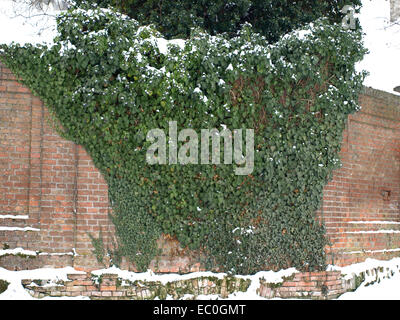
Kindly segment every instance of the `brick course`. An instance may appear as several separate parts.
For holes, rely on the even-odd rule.
[[[41,279],[22,279],[21,284],[34,298],[42,298],[47,296],[58,297],[65,296],[74,297],[81,296],[96,300],[124,300],[163,299],[169,298],[178,299],[195,299],[200,295],[217,295],[222,298],[242,292],[254,293],[265,298],[286,298],[323,300],[334,299],[347,292],[356,290],[363,283],[367,285],[379,282],[383,279],[389,279],[399,271],[399,266],[394,267],[371,267],[349,274],[345,274],[340,271],[306,272],[295,272],[281,279],[280,282],[267,282],[264,278],[236,277],[223,275],[218,277],[212,276],[207,277],[194,274],[191,278],[177,278],[168,282],[144,280],[130,280],[121,278],[116,274],[104,274],[96,276],[89,272],[82,274],[67,274],[67,280]]]
[[[88,271],[104,266],[98,263],[93,253],[89,233],[98,238],[101,229],[105,245],[112,248],[114,228],[109,219],[108,194],[106,183],[83,148],[61,138],[52,127],[49,114],[42,102],[17,80],[10,70],[0,64],[0,226],[19,228],[11,230],[0,230],[0,246],[17,247],[53,254],[30,259],[31,263],[23,263],[24,267],[72,265],[76,268]],[[333,244],[327,247],[328,263],[343,265],[363,261],[367,257],[387,259],[399,255],[400,241],[400,218],[400,105],[399,97],[366,87],[359,100],[363,110],[349,117],[347,128],[343,133],[343,143],[341,153],[343,167],[334,172],[332,181],[325,186],[323,203],[316,216],[327,226],[327,235]],[[151,263],[151,269],[160,272],[187,272],[201,270],[199,254],[182,249],[176,241],[164,235],[158,243],[163,253]],[[21,257],[0,257],[0,266],[12,269],[21,267]],[[123,267],[135,270],[124,261]],[[35,228],[31,231],[24,231],[26,227]],[[69,255],[74,249],[78,255]],[[15,218],[1,218],[7,215]]]
[[[118,300],[125,299],[136,300],[153,299],[157,298],[161,299],[165,299],[169,296],[178,299],[187,294],[195,296],[211,294],[226,298],[230,293],[237,292],[243,292],[247,290],[250,284],[250,280],[248,279],[225,277],[224,279],[198,277],[190,279],[172,281],[165,284],[155,281],[147,281],[137,280],[133,282],[119,278],[117,274],[104,274],[100,277],[95,277],[90,273],[75,275],[77,274],[68,274],[68,281],[54,281],[43,279],[28,279],[22,280],[22,285],[33,297],[40,298],[47,296],[87,296],[94,300]]]
[[[399,255],[400,239],[400,98],[391,94],[369,88],[365,88],[359,102],[362,107],[361,111],[349,117],[347,127],[343,134],[343,140],[341,153],[342,167],[333,173],[333,178],[325,187],[322,208],[317,214],[325,223],[327,230],[327,235],[333,245],[327,247],[328,257],[328,263],[340,265],[347,265],[352,263],[364,261],[368,256],[380,259],[388,259]]]
[[[262,297],[271,298],[279,297],[282,298],[297,298],[322,299],[333,299],[348,291],[349,288],[346,287],[339,271],[331,271],[329,272],[325,271],[323,272],[317,272],[297,273],[289,279],[286,279],[282,282],[277,284],[275,283],[266,283],[265,281],[261,281],[259,293]]]
[[[250,279],[227,277],[222,279],[198,277],[182,280],[175,280],[165,284],[155,281],[137,281],[131,282],[120,278],[115,274],[104,274],[99,278],[94,278],[91,273],[77,275],[69,273],[67,281],[54,281],[43,279],[28,279],[22,280],[22,285],[31,295],[37,298],[42,298],[46,296],[86,296],[96,300],[117,300],[126,299],[137,300],[158,298],[163,300],[168,296],[178,299],[191,294],[194,298],[199,295],[217,295],[225,299],[230,293],[246,292],[250,285]],[[296,273],[279,283],[270,283],[260,280],[256,290],[257,295],[267,298],[305,298],[322,300],[336,298],[347,291],[355,289],[355,281],[345,281],[339,271],[326,271],[315,273]]]

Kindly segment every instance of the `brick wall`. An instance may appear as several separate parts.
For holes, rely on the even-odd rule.
[[[336,298],[347,291],[346,282],[342,279],[340,271],[324,271],[322,272],[317,272],[295,273],[291,279],[287,279],[278,285],[274,283],[266,283],[265,281],[261,281],[259,293],[262,297],[271,298],[279,297],[280,298],[298,298],[321,299],[332,299]]]
[[[101,229],[105,246],[112,247],[114,230],[109,218],[107,185],[83,148],[61,138],[52,127],[48,112],[41,101],[32,95],[29,90],[17,82],[13,74],[0,63],[0,249],[20,247],[31,250],[40,250],[43,254],[22,263],[20,258],[0,257],[0,266],[12,269],[25,267],[72,265],[77,268],[88,270],[103,267],[95,259],[89,233],[98,238]],[[360,99],[362,111],[350,117],[343,139],[342,156],[343,167],[335,172],[332,180],[325,188],[322,207],[317,216],[325,222],[332,245],[327,248],[329,263],[346,264],[363,260],[367,257],[388,258],[399,254],[400,242],[400,134],[400,99],[390,94],[367,88]],[[150,264],[152,269],[161,272],[184,272],[200,270],[199,257],[196,253],[184,251],[174,239],[164,236],[158,241],[163,253]],[[124,268],[132,268],[125,261]]]
[[[0,63],[0,249],[21,247],[28,250],[38,250],[46,254],[25,260],[20,257],[13,259],[9,256],[0,257],[0,265],[9,269],[34,268],[41,266],[59,266],[63,264],[71,264],[75,267],[89,270],[105,266],[98,263],[92,252],[93,248],[89,234],[97,238],[102,233],[105,247],[113,248],[114,236],[113,226],[109,219],[108,194],[107,186],[99,171],[95,168],[91,159],[82,147],[60,137],[53,127],[50,115],[40,100],[32,95],[29,89],[18,83],[10,70]],[[150,264],[152,269],[162,272],[194,271],[199,269],[199,256],[195,253],[186,253],[175,240],[163,236],[158,242],[162,254]],[[131,267],[124,262],[126,268]]]
[[[386,259],[400,255],[400,125],[400,97],[370,88],[366,88],[360,98],[361,111],[349,117],[347,127],[344,133],[341,153],[342,163],[342,168],[335,171],[331,182],[325,187],[322,208],[318,215],[324,220],[327,230],[327,234],[333,245],[327,248],[329,263],[344,265],[362,261],[367,257]]]
[[[101,227],[107,244],[113,229],[108,218],[108,195],[107,186],[102,177],[83,148],[61,138],[52,127],[49,114],[42,102],[31,94],[29,90],[17,82],[13,74],[0,63],[0,213],[0,243],[2,247],[20,247],[31,250],[39,250],[59,261],[61,254],[69,255],[75,249],[78,255],[73,258],[74,265],[94,266],[91,243],[87,234],[98,235]],[[47,259],[50,266],[52,259]]]
[[[156,298],[164,300],[169,296],[175,299],[182,299],[185,295],[190,295],[194,297],[201,295],[218,295],[224,298],[232,293],[245,292],[250,285],[250,279],[236,278],[226,276],[222,279],[215,277],[200,277],[181,280],[175,280],[164,283],[157,281],[136,280],[132,281],[125,279],[119,278],[117,274],[102,274],[101,277],[95,277],[90,273],[84,274],[68,274],[68,281],[59,281],[55,282],[48,279],[38,279],[33,281],[29,279],[22,280],[22,285],[33,297],[40,298],[47,296],[68,296],[73,297],[80,296],[89,297],[94,300],[102,299],[129,300],[151,300]]]

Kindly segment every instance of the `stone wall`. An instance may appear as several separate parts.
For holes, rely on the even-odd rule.
[[[48,296],[54,297],[67,296],[72,297],[83,296],[91,299],[146,300],[171,298],[176,299],[195,299],[199,296],[217,296],[224,299],[231,294],[235,294],[248,291],[251,284],[251,279],[225,276],[221,278],[211,276],[205,277],[197,277],[163,283],[159,281],[146,281],[142,280],[128,281],[115,274],[104,274],[98,277],[89,273],[85,274],[68,274],[68,281],[54,281],[42,279],[27,279],[22,281],[22,285],[33,297],[40,298]],[[335,298],[347,291],[355,289],[351,284],[349,287],[339,271],[308,273],[295,273],[291,276],[278,283],[267,283],[261,280],[257,285],[256,294],[266,298],[303,298],[323,300]]]

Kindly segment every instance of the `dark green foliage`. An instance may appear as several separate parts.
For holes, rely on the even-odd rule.
[[[122,250],[118,246],[115,242],[116,241],[113,241],[112,246],[112,248],[110,247],[107,248],[107,253],[110,258],[110,265],[113,266],[120,267],[122,262],[123,254]]]
[[[166,0],[162,1],[146,0],[99,0],[88,2],[91,4],[96,3],[100,6],[114,6],[124,13],[137,20],[142,24],[153,24],[166,38],[189,38],[191,28],[199,27],[214,35],[225,32],[234,36],[244,23],[250,23],[256,32],[260,33],[266,37],[268,41],[275,42],[284,34],[321,17],[328,17],[331,22],[340,22],[345,15],[339,11],[346,5],[351,5],[355,8],[359,8],[361,1],[357,0],[348,1],[342,0],[329,1],[313,0],[304,0],[300,1],[288,0],[237,0],[233,1],[217,0]],[[87,0],[78,0],[79,5],[87,4]]]
[[[89,234],[89,239],[90,237],[91,241],[93,248],[94,248],[93,253],[96,257],[96,258],[99,263],[104,263],[105,250],[104,245],[102,232],[100,230],[99,238],[95,238],[93,235]]]
[[[0,279],[0,294],[1,294],[7,290],[9,283],[7,281],[3,280]]]
[[[317,270],[325,267],[325,229],[315,219],[315,212],[321,204],[322,191],[334,168],[339,168],[339,152],[347,116],[357,110],[363,75],[356,72],[353,65],[364,55],[360,32],[343,30],[340,25],[331,25],[327,20],[319,20],[302,35],[294,31],[272,46],[261,35],[255,34],[247,24],[236,37],[211,36],[198,30],[181,48],[171,43],[168,52],[160,52],[156,39],[162,36],[150,27],[140,27],[137,22],[111,12],[96,9],[89,13],[79,10],[67,12],[59,18],[59,35],[53,47],[3,46],[2,60],[42,99],[62,126],[60,131],[63,136],[85,147],[107,181],[120,252],[133,261],[139,270],[145,270],[157,251],[156,241],[163,232],[176,237],[183,246],[202,250],[207,258],[205,263],[208,269],[249,274],[264,269],[295,267],[301,270]],[[146,152],[150,144],[145,138],[149,130],[161,127],[168,135],[168,121],[177,121],[179,130],[185,128],[202,129],[221,128],[222,123],[231,129],[255,129],[255,164],[253,174],[246,176],[234,175],[234,165],[149,165],[146,161]]]
[[[161,228],[154,220],[153,216],[149,214],[151,202],[147,201],[146,198],[150,190],[143,188],[143,191],[138,188],[132,187],[131,183],[137,183],[137,181],[127,179],[123,179],[113,178],[109,179],[109,191],[110,197],[113,201],[113,209],[117,214],[113,216],[113,222],[116,228],[116,232],[119,237],[121,245],[120,251],[117,254],[117,264],[119,259],[118,254],[126,256],[133,262],[139,270],[147,270],[149,263],[158,253],[156,242],[161,237]],[[138,190],[142,191],[142,196],[138,195]]]

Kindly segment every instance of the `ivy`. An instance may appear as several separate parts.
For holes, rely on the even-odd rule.
[[[6,291],[9,285],[9,282],[8,282],[4,280],[0,279],[0,294],[1,294]]]
[[[1,60],[18,75],[27,86],[42,99],[60,125],[58,130],[62,136],[84,147],[107,181],[120,254],[126,256],[140,270],[145,270],[158,251],[156,241],[162,233],[175,237],[183,247],[201,251],[206,257],[205,266],[211,270],[248,274],[262,270],[295,267],[302,271],[325,268],[325,229],[315,218],[315,212],[320,207],[323,187],[331,177],[332,170],[340,166],[339,154],[342,138],[348,115],[358,110],[358,97],[365,74],[355,72],[354,64],[364,56],[360,32],[344,30],[322,18],[301,31],[293,31],[273,45],[252,30],[250,25],[244,25],[235,37],[213,36],[195,29],[188,40],[165,40],[152,26],[140,26],[137,21],[108,9],[97,8],[89,10],[73,8],[58,16],[58,35],[52,45],[1,46]],[[151,143],[145,139],[150,129],[159,128],[168,134],[168,121],[176,121],[179,129],[192,128],[197,132],[210,128],[254,129],[255,162],[253,172],[246,176],[234,175],[234,165],[149,165],[146,161],[146,152]]]
[[[236,31],[240,30],[243,23],[250,23],[256,32],[266,37],[268,41],[275,42],[283,35],[321,17],[326,17],[332,22],[340,23],[345,15],[340,11],[346,5],[351,6],[357,11],[361,4],[361,0],[338,0],[330,1],[308,0],[297,1],[287,0],[237,0],[233,1],[219,0],[196,1],[188,0],[165,0],[161,1],[147,0],[90,0],[75,0],[75,4],[107,7],[112,6],[144,25],[153,24],[166,38],[187,38],[192,28],[199,27],[211,34],[227,33],[231,36],[235,36]]]
[[[91,241],[93,248],[94,248],[93,253],[96,257],[97,261],[102,264],[104,263],[105,250],[104,246],[103,237],[102,231],[100,231],[99,236],[99,238],[95,238],[93,235],[89,234],[88,235]]]

